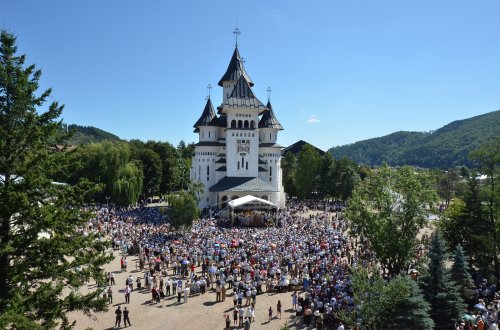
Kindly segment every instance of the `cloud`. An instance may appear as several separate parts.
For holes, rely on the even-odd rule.
[[[322,121],[319,119],[318,119],[317,115],[310,115],[308,119],[307,120],[308,123],[312,124],[316,124]]]

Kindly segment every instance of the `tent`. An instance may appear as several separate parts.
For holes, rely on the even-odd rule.
[[[229,207],[232,209],[238,208],[247,205],[251,205],[260,206],[264,208],[276,208],[276,205],[266,200],[249,195],[243,197],[232,200],[228,203]]]

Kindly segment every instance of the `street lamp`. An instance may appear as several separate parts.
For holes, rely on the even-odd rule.
[[[109,212],[109,204],[110,196],[107,196],[105,197],[107,201],[107,208]]]

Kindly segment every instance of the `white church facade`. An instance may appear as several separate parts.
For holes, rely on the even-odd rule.
[[[218,107],[216,113],[209,96],[203,112],[194,125],[195,131],[199,137],[199,142],[195,144],[195,151],[190,171],[191,181],[203,183],[204,191],[199,207],[226,207],[228,202],[237,198],[250,195],[267,200],[279,207],[285,207],[285,196],[282,183],[281,152],[282,147],[277,142],[278,132],[284,129],[275,116],[270,101],[265,105],[254,95],[252,88],[254,84],[245,70],[243,62],[236,44],[231,60],[225,73],[218,83],[222,90],[222,104]]]

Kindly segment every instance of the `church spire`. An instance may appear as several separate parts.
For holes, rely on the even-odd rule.
[[[261,128],[272,128],[280,130],[284,130],[282,126],[279,122],[274,114],[270,100],[268,100],[268,102],[266,106],[267,110],[263,114],[259,122],[258,127]],[[268,93],[270,93],[270,88],[268,88]],[[270,99],[270,94],[268,95],[269,99]]]
[[[207,98],[207,102],[204,109],[202,114],[195,124],[193,126],[195,129],[194,133],[199,132],[199,127],[202,126],[213,126],[211,123],[214,118],[216,118],[216,115],[211,101],[210,96]]]
[[[233,33],[235,36],[235,48],[231,59],[227,69],[225,73],[218,83],[219,86],[223,87],[223,83],[226,81],[231,81],[236,82],[242,75],[246,80],[252,88],[254,85],[248,74],[244,68],[244,59],[240,56],[238,48],[238,37],[241,33],[238,27],[236,27]]]

